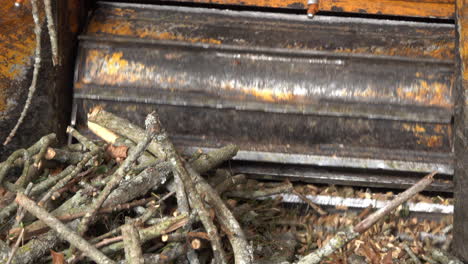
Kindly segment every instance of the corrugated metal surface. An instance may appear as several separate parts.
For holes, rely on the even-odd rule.
[[[92,17],[86,32],[82,37],[75,78],[75,98],[80,106],[79,117],[85,119],[85,111],[94,105],[101,104],[108,110],[140,122],[145,113],[156,107],[169,131],[182,144],[194,146],[211,147],[227,142],[236,142],[243,151],[323,156],[331,161],[336,157],[353,157],[386,161],[400,171],[398,161],[443,164],[445,172],[451,174],[451,122],[453,114],[454,56],[454,27],[449,25],[319,17],[313,20],[296,16],[172,7],[113,4],[101,4]],[[252,155],[248,159],[270,161],[264,156]],[[439,159],[447,153],[447,159]]]

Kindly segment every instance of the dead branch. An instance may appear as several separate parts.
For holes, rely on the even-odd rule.
[[[59,174],[54,177],[50,177],[46,180],[37,184],[34,188],[32,188],[30,195],[34,197],[42,193],[46,190],[53,186],[55,184],[61,179],[69,174],[73,171],[75,167],[73,166],[69,166]],[[1,210],[0,211],[0,222],[4,222],[17,208],[17,204],[13,202]],[[10,190],[8,191],[17,192],[11,189],[13,188],[6,188]],[[24,190],[20,190],[18,191],[22,191]]]
[[[139,233],[141,243],[145,243],[145,242],[158,237],[168,232],[167,230],[171,228],[171,226],[176,225],[179,223],[188,223],[188,218],[186,214],[182,214],[175,217],[167,218],[154,225],[138,231]],[[106,254],[111,254],[123,249],[125,248],[123,242],[117,242],[102,248],[102,252]]]
[[[175,243],[174,245],[170,247],[166,247],[166,249],[160,254],[144,254],[143,256],[145,264],[146,263],[156,263],[160,264],[171,263],[185,253],[187,249],[188,248],[183,245],[178,243]],[[123,264],[128,263],[124,260],[123,260],[119,262],[119,264]]]
[[[30,155],[28,151],[24,149],[19,149],[12,153],[5,162],[2,163],[0,169],[0,184],[2,183],[9,170],[13,165],[13,164],[19,157],[23,157],[23,160],[26,161],[24,165],[24,167],[29,167],[29,164],[27,164],[27,160],[28,162],[30,158]]]
[[[344,230],[337,233],[327,244],[299,260],[298,264],[313,264],[318,263],[325,257],[330,255],[347,244],[349,242],[363,233],[388,213],[410,199],[423,190],[433,182],[436,172],[433,172],[422,179],[410,188],[396,196],[392,201],[382,208],[368,216],[354,227],[349,227]]]
[[[304,195],[293,188],[293,193],[299,197],[302,200],[306,203],[320,215],[323,216],[323,215],[327,215],[327,212],[322,209],[321,207],[314,203],[310,200]]]
[[[189,198],[190,204],[196,211],[198,214],[202,223],[210,237],[213,253],[216,263],[226,263],[226,255],[222,246],[217,229],[209,215],[209,213],[200,197],[200,193],[195,189],[195,185],[192,179],[188,173],[181,159],[177,153],[165,130],[162,127],[156,138],[157,146],[162,149],[173,167],[174,174],[179,175],[185,187],[186,192]]]
[[[131,150],[129,155],[122,164],[119,168],[111,177],[111,179],[105,187],[101,192],[91,207],[91,210],[83,218],[81,222],[78,230],[80,235],[82,235],[87,231],[88,225],[93,219],[99,209],[108,197],[111,192],[118,186],[124,177],[130,169],[130,167],[138,158],[151,142],[160,129],[160,123],[154,113],[150,113],[147,117],[145,121],[146,127],[146,132],[143,138],[134,149]]]
[[[152,201],[156,200],[155,196],[150,198],[137,200],[129,203],[121,204],[112,207],[100,208],[98,212],[100,214],[106,214],[129,209],[138,206],[144,205]],[[40,234],[48,230],[48,226],[41,222],[36,222],[25,227],[27,232],[28,236],[35,236]],[[79,218],[83,217],[88,211],[82,211],[80,212],[71,213],[67,213],[60,215],[54,217],[63,222],[68,222],[73,220]],[[13,228],[9,233],[9,235],[15,235],[17,234],[22,230],[19,228]]]
[[[125,251],[125,256],[128,264],[143,264],[144,262],[140,241],[139,234],[137,230],[133,224],[125,224],[122,228],[122,234]]]
[[[102,139],[106,142],[110,144],[115,144],[118,139],[120,136],[115,133],[112,131],[96,123],[89,121],[86,123],[90,131],[91,131],[97,136]]]
[[[102,264],[110,264],[115,263],[80,236],[73,232],[70,228],[63,224],[49,213],[37,205],[31,200],[19,192],[15,201],[29,212],[45,223],[61,236],[62,238],[66,240],[71,244],[79,249],[87,256],[97,263]]]
[[[96,157],[100,151],[100,148],[96,148],[91,151],[86,153],[83,158],[77,165],[78,166],[74,167],[73,171],[64,177],[59,181],[45,194],[43,196],[39,202],[38,203],[39,206],[44,206],[47,201],[52,197],[54,193],[64,186],[82,170],[88,162]]]
[[[58,52],[58,41],[52,11],[51,0],[44,0],[44,4],[49,35],[50,39],[52,55],[52,61],[54,66],[59,65],[60,63]]]
[[[185,164],[186,168],[188,172],[200,193],[205,193],[208,200],[216,212],[217,217],[219,218],[219,222],[225,229],[234,252],[235,260],[235,264],[253,263],[253,250],[248,244],[244,233],[240,225],[232,213],[227,207],[217,193],[189,164]]]
[[[36,168],[40,167],[40,163],[41,161],[44,157],[47,151],[47,150],[52,143],[54,139],[49,138],[45,138],[39,152],[36,156],[35,158],[34,165]]]
[[[181,242],[185,241],[187,237],[187,233],[174,233],[170,234],[166,234],[162,236],[161,237],[161,241],[164,242]]]
[[[206,172],[211,168],[217,167],[223,162],[230,159],[236,155],[238,151],[238,146],[231,144],[227,145],[214,151],[209,152],[205,154],[205,152],[201,155],[191,163],[198,173],[202,174]]]
[[[36,40],[35,55],[33,74],[31,84],[28,90],[28,93],[26,101],[22,111],[18,120],[14,127],[11,131],[6,139],[2,145],[7,145],[11,141],[15,135],[19,127],[22,123],[31,105],[31,102],[34,95],[36,89],[38,76],[41,65],[41,35],[42,31],[41,26],[39,14],[37,0],[31,0],[32,9],[31,9],[34,22],[35,26],[34,27],[34,31]],[[1,177],[0,182],[1,184]]]
[[[16,228],[20,226],[25,216],[25,212],[24,208],[20,207],[19,207],[17,211],[17,215],[15,218],[15,222],[13,225],[14,228]],[[26,196],[28,196],[30,193],[32,189],[33,183],[29,183],[26,189],[23,194]]]
[[[7,264],[13,263],[12,262],[13,260],[21,242],[23,240],[24,232],[24,228],[22,228],[20,233],[15,244],[14,245],[12,249],[11,247],[10,255],[6,263]]]
[[[426,176],[410,188],[396,196],[389,204],[373,213],[354,227],[354,231],[360,233],[364,232],[378,221],[383,217],[402,204],[410,199],[423,190],[433,182],[434,176],[437,172],[433,172]]]
[[[133,124],[127,120],[123,119],[103,110],[101,107],[95,107],[88,115],[88,120],[94,123],[104,127],[121,135],[123,135],[135,142],[139,142],[143,138],[145,134],[144,130]],[[153,142],[148,145],[148,151],[155,155],[158,159],[165,160],[165,154],[163,150],[156,144]]]
[[[289,193],[293,190],[293,186],[290,182],[286,182],[286,183],[280,185],[276,187],[254,190],[238,190],[226,192],[226,195],[230,197],[240,198],[245,199],[254,199],[262,197],[265,197],[277,194],[285,193]]]
[[[218,193],[221,194],[226,191],[233,186],[247,182],[247,178],[244,174],[240,174],[228,178],[223,181],[217,185],[216,186],[215,188]]]
[[[57,161],[61,163],[72,164],[74,165],[79,163],[83,158],[84,154],[80,152],[72,152],[67,150],[61,149],[51,148],[49,147],[46,152],[44,158],[47,160],[52,160]]]
[[[163,165],[159,165],[145,169],[143,172],[124,181],[111,193],[103,205],[105,207],[109,207],[130,201],[154,188],[160,186],[169,179],[170,173],[170,168]],[[44,255],[49,253],[49,249],[54,247],[61,241],[55,232],[49,232],[42,235],[36,239],[33,239],[19,249],[15,258],[18,264],[33,264],[36,260]],[[89,208],[89,198],[78,192],[53,212],[54,216],[66,213],[72,213]],[[55,177],[50,178],[34,187],[32,193],[37,188],[43,188],[40,194],[56,183]],[[61,177],[57,177],[60,179],[68,175],[75,167],[70,166],[60,173]],[[39,152],[40,141],[28,149],[31,154]],[[80,220],[75,220],[67,224],[72,229],[76,229]],[[0,251],[0,260],[5,262],[10,252],[4,254],[3,251]],[[83,150],[80,144],[76,144],[77,148],[71,149],[75,151]],[[12,207],[16,210],[16,203],[12,203]],[[185,253],[186,248],[182,247]]]
[[[443,264],[462,264],[464,263],[457,258],[441,250],[434,248],[432,249],[431,250],[431,254],[433,259]]]
[[[420,260],[414,253],[409,246],[405,243],[403,243],[403,247],[404,249],[413,261],[414,264],[422,264],[422,262]]]

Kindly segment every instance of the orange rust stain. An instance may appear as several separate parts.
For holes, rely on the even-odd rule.
[[[221,44],[223,43],[219,40],[211,38],[196,38],[180,35],[175,34],[171,32],[161,31],[156,29],[145,27],[134,28],[130,21],[114,20],[110,19],[103,22],[93,20],[90,24],[88,28],[88,33],[97,33],[95,34],[104,33],[111,34],[121,36],[128,36],[135,37],[152,39],[157,40],[174,40],[195,43]]]
[[[272,7],[290,8],[299,9],[305,9],[307,5],[306,6],[307,1],[295,0],[194,0],[189,2],[202,3],[215,3],[231,5],[244,5],[251,6]]]
[[[454,50],[455,44],[454,42],[441,42],[434,44],[434,47],[419,49],[409,45],[405,47],[396,47],[392,48],[384,47],[386,48],[378,47],[367,47],[345,48],[340,48],[333,51],[339,53],[365,54],[369,54],[387,56],[399,56],[415,58],[420,57],[426,57],[438,59],[451,60],[455,58]]]
[[[440,125],[435,125],[434,128],[434,132],[438,134],[444,134],[445,131],[444,126]]]
[[[454,0],[438,0],[436,1],[430,0],[421,1],[407,0],[326,0],[319,0],[319,11],[345,12],[392,15],[406,16],[425,17],[448,18],[453,18],[455,10]],[[232,5],[238,5],[287,8],[298,9],[307,9],[307,0],[300,0],[190,0],[188,2]],[[171,0],[174,1],[185,1],[183,0]]]
[[[0,7],[0,14],[2,14],[0,21],[0,111],[7,111],[7,98],[12,94],[8,91],[15,91],[22,87],[18,87],[18,81],[25,77],[28,68],[32,63],[31,59],[34,54],[35,42],[35,37],[33,31],[34,25],[32,17],[30,13],[30,3],[27,1],[23,3],[23,7],[18,9],[14,7],[15,1],[2,1]]]
[[[2,83],[0,83],[0,112],[5,111],[7,107],[7,102],[6,95],[4,93],[6,85]]]
[[[401,125],[404,131],[407,131],[412,133],[417,139],[417,143],[421,145],[424,145],[431,148],[437,147],[441,147],[443,145],[444,131],[444,127],[441,125],[435,125],[432,130],[437,134],[435,136],[434,133],[427,133],[427,128],[422,126],[418,124],[410,124],[406,123]]]
[[[468,60],[468,9],[465,7],[459,12],[460,18],[458,22],[459,24],[459,50],[462,63],[462,73],[463,79],[464,81],[468,81],[468,72],[467,68]],[[459,6],[463,7],[467,5],[462,2],[464,1],[460,1]],[[465,89],[468,89],[468,88],[465,87]]]
[[[436,105],[444,107],[452,107],[453,103],[449,99],[450,87],[447,87],[447,85],[437,82],[429,83],[424,80],[418,80],[410,89],[406,88],[397,87],[397,95],[402,98],[407,99],[413,100],[417,102],[432,105]]]
[[[419,139],[418,140],[418,144],[424,145],[432,148],[437,147],[441,147],[443,143],[443,137],[441,136],[431,135],[433,136],[428,136],[420,135]]]
[[[141,85],[153,85],[156,83],[169,84],[178,82],[179,85],[187,85],[184,76],[173,76],[164,74],[155,66],[148,66],[142,63],[125,59],[122,52],[107,53],[100,50],[95,50],[93,49],[88,51],[86,58],[86,69],[88,69],[81,79],[82,84],[88,84],[92,82],[98,84],[122,85],[124,83],[137,83]]]
[[[421,126],[416,124],[416,125],[405,124],[401,125],[403,126],[404,130],[409,131],[411,131],[416,134],[417,133],[425,133],[426,131],[426,129],[425,128]]]
[[[412,1],[390,0],[375,0],[371,1],[365,0],[319,0],[319,9],[322,11],[335,11],[359,13],[394,15],[408,16],[423,17],[429,17],[450,18],[454,17],[455,7],[454,0],[436,1]]]

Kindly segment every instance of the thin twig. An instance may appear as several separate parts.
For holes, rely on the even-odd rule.
[[[434,181],[434,175],[438,172],[433,172],[426,176],[411,187],[402,193],[396,196],[389,204],[373,213],[354,227],[354,232],[362,233],[372,226],[384,216],[402,204],[410,199],[423,190]]]
[[[247,178],[246,175],[242,174],[239,174],[231,177],[229,177],[221,182],[222,183],[217,184],[215,188],[218,193],[221,194],[227,190],[231,187],[239,184],[247,182]]]
[[[212,206],[215,210],[220,224],[226,231],[229,240],[233,249],[236,264],[246,264],[253,263],[253,250],[248,243],[244,233],[240,225],[232,213],[227,207],[219,196],[219,194],[187,163],[186,162],[185,167],[195,183],[195,187],[200,193],[204,193]]]
[[[23,166],[28,167],[29,167],[29,153],[27,150],[23,149],[19,149],[12,153],[5,162],[2,163],[0,169],[0,184],[2,183],[5,177],[15,161],[20,157],[22,156],[24,160]]]
[[[5,141],[4,141],[3,145],[7,145],[11,141],[15,135],[19,127],[22,123],[30,107],[32,99],[34,95],[36,88],[39,71],[41,64],[41,33],[42,33],[39,15],[38,6],[37,0],[31,0],[32,14],[35,26],[34,29],[36,39],[35,56],[34,65],[33,76],[30,87],[29,87],[26,101],[20,116],[16,124],[9,134]]]
[[[47,138],[44,140],[44,144],[42,145],[40,150],[38,154],[37,154],[35,158],[34,165],[37,169],[38,168],[40,167],[40,163],[42,159],[43,159],[47,152],[47,150],[52,142],[52,139],[48,138]]]
[[[43,196],[39,202],[39,206],[44,206],[45,203],[52,197],[55,192],[64,186],[78,174],[86,165],[90,160],[96,157],[96,155],[101,151],[97,148],[89,152],[87,152],[84,156],[83,160],[79,163],[77,165],[73,170],[71,173],[64,177],[58,182]]]
[[[51,0],[44,0],[44,5],[45,9],[48,28],[48,31],[50,39],[52,55],[52,61],[54,66],[59,65],[60,63],[58,53],[58,42],[57,35],[55,27],[54,22],[52,11]]]
[[[128,156],[119,168],[111,177],[111,179],[91,206],[91,210],[83,217],[78,230],[80,235],[82,235],[86,232],[88,228],[88,224],[92,221],[101,206],[105,201],[111,192],[119,185],[121,181],[129,171],[131,166],[145,150],[156,134],[159,130],[160,126],[159,120],[155,118],[153,112],[147,116],[145,123],[146,123],[147,129],[144,137],[133,150],[132,148]]]
[[[52,215],[25,196],[19,192],[15,201],[22,206],[29,212],[45,223],[50,227],[56,231],[62,238],[66,240],[71,244],[76,247],[98,264],[113,264],[114,262],[80,236],[58,220]]]
[[[24,228],[22,228],[20,233],[15,244],[11,250],[10,255],[6,263],[6,264],[10,264],[12,262],[15,255],[24,236]]]
[[[414,253],[409,246],[405,243],[403,243],[403,247],[404,249],[410,257],[413,260],[414,264],[422,264],[422,262],[420,260]]]
[[[373,213],[367,217],[355,226],[353,227],[348,226],[345,230],[339,232],[322,247],[318,249],[299,260],[298,264],[314,264],[319,263],[325,257],[330,255],[363,233],[391,211],[410,199],[423,190],[433,182],[436,172],[433,172],[422,179],[410,188],[396,196],[393,200],[384,207]]]
[[[185,187],[186,193],[188,196],[191,207],[196,210],[204,227],[210,237],[211,245],[216,263],[222,264],[223,263],[227,263],[226,254],[222,246],[222,245],[218,230],[211,219],[208,211],[203,203],[199,191],[195,189],[195,184],[184,166],[184,165],[174,146],[170,140],[165,130],[162,127],[155,140],[159,144],[155,144],[157,148],[162,150],[170,163],[171,163],[175,174],[179,175]]]
[[[285,193],[289,193],[293,190],[293,186],[290,182],[286,182],[286,183],[276,186],[278,187],[267,188],[255,190],[238,190],[226,192],[226,196],[233,197],[245,199],[256,199],[256,198],[269,196],[277,194]]]
[[[17,214],[13,228],[16,228],[20,226],[22,221],[25,216],[25,212],[24,208],[20,207],[19,207],[17,211]],[[24,195],[28,196],[30,193],[32,189],[33,183],[29,183],[25,191],[24,190]]]
[[[297,189],[293,189],[293,193],[299,197],[299,198],[305,202],[313,209],[319,214],[322,216],[327,215],[327,212],[322,209],[321,207],[314,203],[304,195],[296,190]]]

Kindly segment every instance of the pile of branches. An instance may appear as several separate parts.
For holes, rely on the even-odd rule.
[[[93,109],[88,116],[88,128],[102,140],[94,141],[70,127],[66,130],[78,143],[61,148],[54,147],[55,135],[51,134],[42,138],[30,148],[17,150],[5,161],[0,164],[0,182],[4,191],[0,196],[0,218],[2,239],[0,243],[0,263],[15,263],[22,264],[53,260],[54,263],[75,263],[91,260],[98,263],[171,263],[175,260],[191,263],[254,263],[253,248],[232,211],[235,203],[221,198],[221,194],[229,191],[229,196],[247,199],[284,192],[296,192],[289,182],[273,187],[267,191],[247,192],[230,188],[247,180],[243,174],[230,177],[223,175],[207,178],[202,176],[236,155],[238,147],[231,145],[206,153],[199,152],[188,158],[179,155],[155,112],[147,115],[143,129],[98,107]],[[433,172],[408,190],[397,196],[392,203],[370,215],[355,226],[350,226],[339,232],[319,249],[300,259],[298,263],[318,263],[367,230],[381,218],[428,186],[433,180]],[[308,204],[320,214],[327,214],[321,208],[306,200]]]

